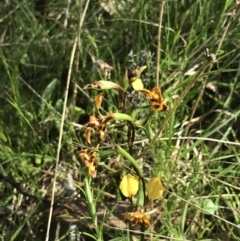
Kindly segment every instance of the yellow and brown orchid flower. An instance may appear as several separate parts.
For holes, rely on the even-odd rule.
[[[159,111],[165,111],[167,110],[167,106],[164,102],[161,92],[160,88],[159,87],[155,87],[150,91],[146,89],[140,90],[140,92],[142,92],[146,97],[150,99],[151,103],[151,107],[152,107],[158,110]]]
[[[93,149],[89,150],[83,150],[79,152],[79,154],[80,158],[84,161],[85,165],[88,169],[89,173],[92,177],[96,177],[97,171],[96,172],[96,167],[98,163],[98,160],[96,156],[96,152],[98,151],[98,146],[100,145],[97,145],[97,147]]]
[[[86,140],[90,145],[91,141],[90,142],[91,135],[91,129],[92,129],[98,133],[99,133],[101,140],[104,140],[104,136],[107,122],[114,117],[110,114],[109,115],[101,119],[99,119],[94,116],[90,116],[89,121],[87,124],[87,128],[85,133],[86,139]]]
[[[141,209],[143,210],[133,212],[127,213],[124,219],[124,221],[135,221],[136,226],[137,225],[142,225],[140,224],[144,223],[148,226],[150,226],[150,221],[148,216],[144,213],[144,209]]]

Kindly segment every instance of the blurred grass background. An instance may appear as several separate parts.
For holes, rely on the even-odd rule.
[[[143,76],[145,87],[150,88],[156,86],[156,61],[160,11],[163,1],[151,0],[131,0],[119,1],[113,0],[91,1],[67,1],[62,0],[10,1],[5,0],[0,3],[0,71],[1,75],[0,114],[0,138],[1,196],[0,203],[2,220],[1,224],[1,240],[44,240],[45,231],[42,227],[43,208],[41,204],[19,193],[6,177],[20,184],[24,190],[37,197],[50,192],[57,150],[62,109],[71,52],[74,41],[78,33],[78,23],[86,6],[86,13],[80,33],[80,43],[77,50],[79,55],[74,61],[67,106],[66,120],[64,126],[60,162],[63,177],[69,168],[73,171],[74,179],[80,187],[86,174],[77,153],[85,145],[84,131],[75,129],[71,122],[83,125],[87,123],[89,116],[93,114],[93,92],[88,92],[90,99],[79,90],[74,101],[74,87],[76,83],[82,88],[87,84],[102,77],[92,71],[91,54],[113,66],[111,80],[121,84],[123,80],[125,69],[145,64],[149,67]],[[150,170],[148,175],[160,175],[167,191],[164,200],[160,201],[161,211],[159,218],[160,224],[152,232],[152,240],[240,240],[240,193],[239,184],[240,96],[240,36],[239,1],[229,0],[216,1],[198,0],[185,0],[173,1],[165,1],[162,20],[160,58],[160,72],[159,85],[170,110],[188,82],[204,61],[203,54],[206,48],[217,55],[217,62],[202,75],[175,112],[161,136],[147,155],[141,159],[144,170]],[[106,169],[100,167],[99,176],[93,183],[95,198],[116,202],[117,198],[112,198],[102,195],[103,190],[121,199],[118,188],[121,175],[110,175]],[[157,115],[148,122],[143,130],[136,131],[135,153],[139,155],[148,140],[152,139],[162,122],[165,114]],[[118,109],[117,94],[108,90],[105,105],[107,111]],[[117,229],[106,240],[131,240],[130,236]],[[119,133],[112,131],[112,140],[119,140]],[[6,214],[6,208],[10,205],[14,206],[10,214]],[[91,229],[88,233],[101,240]],[[58,198],[64,198],[64,192],[58,192]],[[107,232],[102,228],[100,231],[104,236]],[[102,159],[106,158],[102,151]]]

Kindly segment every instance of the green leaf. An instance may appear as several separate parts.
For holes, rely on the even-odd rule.
[[[7,142],[7,139],[5,135],[0,131],[0,138],[3,142]]]
[[[202,204],[202,209],[203,209],[207,212],[211,214],[215,214],[216,210],[217,211],[219,207],[216,205],[215,204],[211,199],[205,199]]]
[[[117,121],[121,121],[121,120],[133,122],[133,121],[132,117],[126,114],[122,113],[111,113],[112,118]]]
[[[128,160],[135,168],[139,177],[143,177],[142,171],[141,170],[136,160],[127,152],[119,146],[117,144],[116,149],[117,153],[118,153]]]
[[[55,91],[58,80],[57,79],[53,79],[47,86],[44,91],[42,95],[42,98],[46,100],[47,101],[49,101],[54,91]],[[46,103],[42,101],[41,108],[41,110],[44,110]]]
[[[49,100],[51,97],[56,87],[58,81],[57,79],[53,79],[47,86],[44,91],[42,95],[42,96],[45,100]]]

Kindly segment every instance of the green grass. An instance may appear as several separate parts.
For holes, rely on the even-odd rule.
[[[240,38],[239,7],[235,1],[208,1],[204,0],[166,1],[163,12],[160,50],[157,48],[159,13],[162,1],[150,0],[132,1],[102,1],[102,7],[98,1],[86,1],[72,2],[69,9],[69,16],[65,14],[67,6],[66,1],[50,1],[42,15],[35,10],[35,2],[25,1],[5,1],[0,8],[0,54],[1,86],[0,103],[0,174],[1,183],[0,214],[1,240],[45,240],[51,196],[54,174],[56,178],[55,202],[65,204],[64,208],[54,208],[53,221],[50,231],[50,240],[54,240],[56,217],[70,217],[80,221],[76,231],[90,240],[131,240],[131,228],[109,227],[100,224],[99,205],[106,202],[112,204],[102,215],[106,225],[110,216],[117,208],[118,202],[127,206],[127,202],[120,192],[119,185],[123,176],[129,173],[137,176],[135,163],[142,170],[144,181],[156,176],[161,178],[165,190],[162,198],[154,202],[148,211],[157,208],[150,221],[152,225],[148,230],[145,226],[145,235],[136,235],[136,240],[227,240],[240,240],[239,143],[240,138],[239,99],[240,84],[239,79]],[[86,85],[103,78],[98,72],[92,72],[92,63],[89,53],[105,61],[113,67],[111,81],[124,86],[124,73],[126,68],[133,69],[141,65],[147,65],[147,69],[140,75],[146,89],[152,89],[156,84],[156,55],[160,51],[160,70],[159,85],[168,107],[168,112],[155,112],[142,127],[135,127],[135,142],[130,153],[134,160],[115,151],[115,144],[119,145],[129,153],[128,138],[130,124],[125,121],[109,121],[104,142],[92,132],[92,147],[85,142],[85,126],[89,120],[90,115],[98,116],[93,100],[98,92],[94,90],[83,89]],[[142,94],[131,95],[132,89],[130,85],[127,90],[126,114],[131,115],[136,111],[136,119],[146,117],[149,110],[140,106],[148,103]],[[93,147],[100,143],[98,155],[97,177],[92,179],[79,155],[79,151]],[[174,112],[168,117],[181,95],[205,61],[204,54],[206,48],[217,57],[217,62],[207,67],[187,93]],[[119,102],[120,96],[117,90],[106,90],[104,96],[102,115],[106,116],[108,112],[122,112]],[[79,40],[71,67],[71,77],[64,121],[63,130],[61,125],[67,79],[74,42],[78,35]],[[70,198],[66,195],[65,184],[68,172],[72,172],[75,188],[74,196]],[[62,222],[58,240],[67,240],[69,224]],[[163,124],[167,116],[169,119],[149,150],[149,145]],[[81,216],[78,212],[83,201],[88,212]],[[78,204],[78,209],[72,204],[67,208],[68,199]],[[80,36],[78,21],[84,16]],[[80,88],[74,96],[76,83]],[[82,14],[86,7],[86,15]],[[124,222],[121,218],[117,222]],[[123,207],[121,212],[126,213]]]

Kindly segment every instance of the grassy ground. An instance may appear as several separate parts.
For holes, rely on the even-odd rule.
[[[48,232],[47,225],[50,216],[53,221],[50,230],[50,241],[56,236],[55,222],[64,219],[59,236],[56,240],[70,240],[69,223],[73,222],[73,213],[78,214],[75,221],[79,223],[75,229],[81,240],[186,240],[240,240],[240,222],[239,155],[240,141],[239,97],[240,85],[239,76],[240,42],[239,1],[228,0],[224,1],[191,0],[173,1],[140,0],[116,1],[111,0],[99,1],[30,1],[25,0],[0,2],[0,63],[1,76],[0,113],[0,169],[1,189],[0,210],[1,240],[44,240]],[[119,227],[124,218],[117,215],[119,224],[103,226],[99,223],[98,203],[111,203],[112,208],[104,213],[106,220],[120,202],[124,207],[118,211],[124,213],[129,204],[118,188],[122,177],[129,173],[137,177],[142,184],[152,177],[160,177],[164,188],[163,196],[151,203],[145,211],[149,214],[151,227],[140,225],[138,234],[130,233],[131,227]],[[111,113],[124,113],[134,119],[126,121],[116,118],[108,123],[104,141],[100,140],[98,133],[92,132],[91,145],[86,143],[85,132],[90,115],[101,118],[93,101],[99,91],[83,88],[88,84],[104,78],[104,72],[97,71],[93,72],[91,54],[113,66],[109,80],[124,87],[125,105],[121,93],[117,89],[102,90],[104,98],[100,112],[104,117]],[[150,90],[155,86],[160,86],[168,111],[158,111],[147,106],[149,102],[140,91],[134,91],[124,76],[126,68],[130,72],[140,66],[147,66],[140,76],[145,88]],[[79,151],[94,149],[99,144],[96,157],[98,161],[96,178],[92,178],[86,166],[92,164],[79,157]],[[206,60],[204,56],[206,48],[216,56],[216,62],[209,65],[198,74]],[[67,197],[66,185],[69,189],[73,183],[74,193]],[[49,211],[51,201],[55,203],[53,217]],[[144,120],[143,125],[136,125],[136,121]],[[122,146],[122,151],[116,150],[116,145]],[[140,187],[136,196],[139,200]],[[79,203],[84,203],[84,209]],[[77,204],[78,212],[74,209]],[[65,236],[63,230],[68,232]]]

